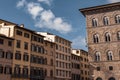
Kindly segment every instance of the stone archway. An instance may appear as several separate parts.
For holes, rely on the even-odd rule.
[[[101,80],[103,79],[99,77],[95,80]]]
[[[111,77],[107,80],[115,80],[115,78],[113,77]]]

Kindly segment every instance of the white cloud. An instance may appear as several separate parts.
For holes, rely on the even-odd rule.
[[[61,33],[66,33],[71,31],[72,29],[71,25],[66,22],[65,23],[63,19],[59,17],[55,17],[55,16],[51,10],[44,10],[39,17],[40,17],[39,20],[37,20],[36,26],[41,28],[43,28],[41,27],[46,28],[58,31]]]
[[[35,22],[35,26],[41,28],[45,28],[58,31],[58,32],[63,33],[67,33],[71,31],[72,29],[72,28],[71,24],[70,24],[64,20],[64,19],[60,17],[56,17],[54,13],[49,9],[50,10],[46,10],[46,9],[42,7],[40,3],[30,2],[24,1],[26,0],[22,0],[18,2],[17,7],[19,4],[19,7],[22,7],[26,9],[27,11],[31,16]],[[45,0],[45,2],[49,2],[49,4],[51,0]],[[38,0],[42,2],[44,0]]]
[[[40,12],[44,10],[43,9],[40,5],[41,4],[30,2],[32,3],[28,3],[27,6],[28,13],[31,14],[33,19],[35,19],[38,15],[39,17]]]
[[[107,0],[109,3],[120,2],[120,0]]]
[[[23,7],[26,3],[26,0],[20,0],[22,1],[18,1],[17,5],[18,9],[19,7]]]
[[[72,44],[73,48],[78,48],[78,49],[82,48],[86,48],[86,42],[85,37],[77,36],[76,38],[72,40]]]
[[[42,2],[48,5],[51,5],[52,0],[38,0],[38,2]]]

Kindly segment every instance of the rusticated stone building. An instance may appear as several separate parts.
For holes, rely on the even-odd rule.
[[[98,6],[92,7],[80,9],[80,10],[85,17],[86,17],[87,35],[89,58],[90,62],[89,68],[90,66],[90,80],[120,80],[120,46],[120,2],[118,2],[116,3],[109,4]]]

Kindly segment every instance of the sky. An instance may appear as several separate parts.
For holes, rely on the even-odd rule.
[[[82,49],[87,50],[86,37],[86,25],[85,18],[79,11],[79,9],[95,6],[107,4],[116,2],[120,2],[120,0],[0,0],[0,19],[1,19],[5,20],[10,21],[19,25],[22,24],[24,24],[26,29],[27,28],[38,32],[48,32],[57,35],[66,39],[72,42],[72,48],[77,49]]]

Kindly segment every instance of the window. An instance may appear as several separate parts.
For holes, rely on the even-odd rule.
[[[28,69],[29,68],[25,67],[23,69],[23,75],[28,75]]]
[[[29,34],[28,33],[24,33],[24,37],[29,38]]]
[[[44,59],[44,64],[47,64],[47,58]]]
[[[16,34],[22,36],[22,31],[18,30],[16,30]]]
[[[94,34],[93,37],[93,41],[94,43],[98,43],[99,41],[99,35],[98,34]]]
[[[100,52],[96,52],[95,57],[95,61],[100,61]]]
[[[53,66],[53,59],[51,59],[51,66]]]
[[[21,68],[18,66],[17,65],[14,69],[14,73],[19,75],[20,73]]]
[[[103,19],[103,24],[105,25],[109,25],[109,18],[105,16]]]
[[[12,59],[13,58],[13,54],[10,52],[6,52],[6,59]]]
[[[28,43],[26,42],[24,42],[24,49],[27,50],[28,50]]]
[[[0,50],[0,58],[4,58],[4,51]]]
[[[113,60],[113,55],[112,51],[108,51],[107,56],[107,60]]]
[[[58,50],[58,45],[56,43],[56,50]]]
[[[17,48],[20,48],[21,46],[21,41],[19,40],[17,40],[16,45]]]
[[[15,59],[17,60],[21,60],[21,53],[20,52],[16,52],[15,55]]]
[[[0,44],[4,44],[4,40],[2,39],[0,39]]]
[[[101,80],[103,79],[99,77],[95,80]]]
[[[29,61],[29,58],[28,53],[25,53],[23,56],[23,60],[25,61]]]
[[[111,77],[107,80],[115,80],[115,78],[113,77]]]
[[[97,71],[100,71],[100,67],[97,67]]]
[[[53,77],[53,70],[50,70],[50,76]]]
[[[44,76],[47,76],[47,69],[45,69],[44,72]]]
[[[98,20],[95,18],[93,18],[92,21],[92,25],[93,27],[97,27],[98,25]]]
[[[111,40],[110,35],[111,34],[107,32],[105,35],[105,40],[106,42],[110,42]]]
[[[12,72],[12,68],[10,66],[6,66],[4,69],[4,73],[7,74],[11,74]]]
[[[115,18],[115,23],[120,23],[120,15],[116,15]]]
[[[0,65],[0,74],[3,73],[3,67],[4,66]]]
[[[120,40],[120,31],[118,32],[117,33],[117,40]]]
[[[113,70],[113,67],[111,66],[109,66],[109,70]]]
[[[12,41],[8,41],[8,46],[12,46]]]

